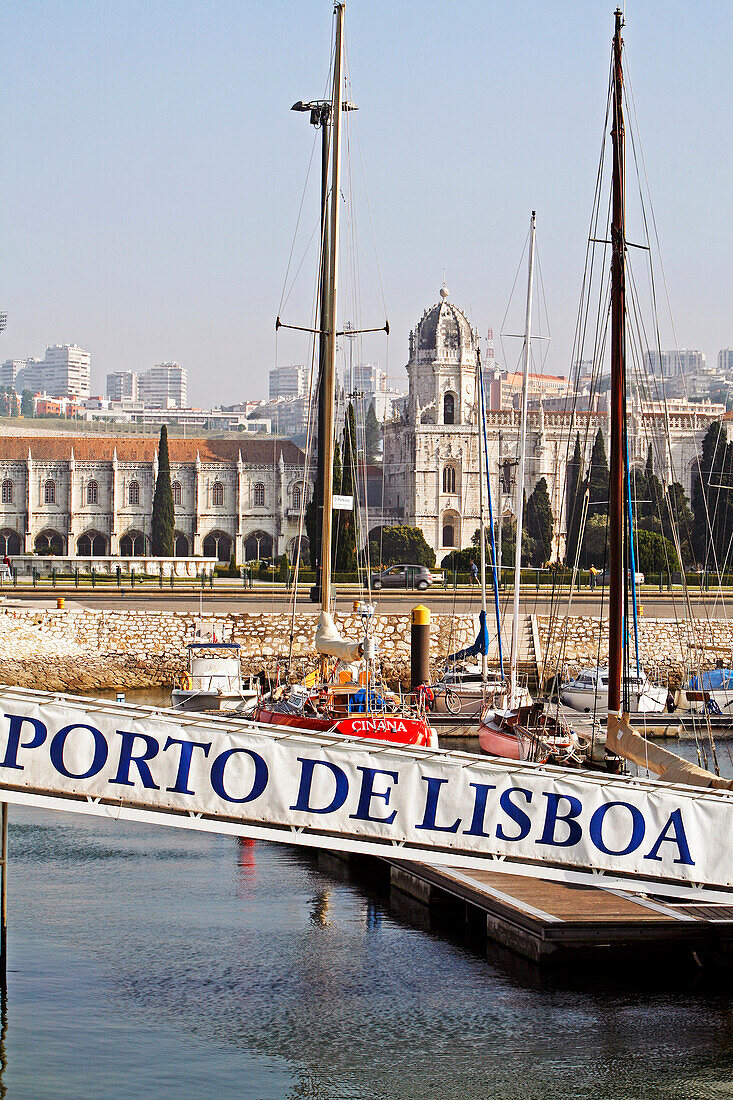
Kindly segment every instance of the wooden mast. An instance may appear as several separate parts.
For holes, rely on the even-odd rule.
[[[623,563],[623,438],[625,407],[625,345],[626,341],[625,292],[625,168],[623,98],[622,39],[623,15],[620,9],[616,9],[613,45],[613,124],[612,131],[613,159],[611,240],[612,246],[611,281],[611,405],[610,428],[610,493],[609,512],[610,558],[608,714],[620,714],[622,701]]]
[[[335,410],[335,370],[339,234],[340,156],[342,103],[343,27],[345,4],[337,2],[335,6],[336,26],[333,91],[331,110],[331,168],[329,249],[327,267],[326,324],[327,337],[323,385],[323,439],[324,451],[323,474],[323,511],[321,553],[321,604],[323,612],[330,612],[332,555],[333,509],[334,422]]]

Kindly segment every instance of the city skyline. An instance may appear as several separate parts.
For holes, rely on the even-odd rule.
[[[192,404],[206,405],[247,396],[266,398],[268,370],[306,356],[283,338],[275,355],[274,326],[314,134],[303,117],[289,113],[294,100],[322,95],[329,63],[331,4],[188,4],[175,8],[158,1],[147,5],[60,3],[51,8],[32,2],[8,4],[2,48],[8,91],[6,163],[0,187],[5,220],[5,267],[0,303],[10,314],[0,359],[31,357],[51,342],[77,343],[92,353],[93,389],[103,392],[105,374],[175,360],[188,369]],[[403,384],[408,334],[425,307],[436,301],[444,270],[451,294],[483,334],[490,325],[498,332],[520,256],[530,207],[538,208],[540,251],[553,340],[546,370],[567,375],[604,109],[613,4],[591,3],[578,21],[575,5],[466,3],[447,16],[444,4],[406,1],[398,7],[352,0],[346,11],[350,74],[392,337],[388,349],[374,341],[362,356],[388,367],[390,380]],[[726,307],[727,258],[733,243],[725,209],[731,152],[717,140],[730,122],[726,52],[733,16],[724,5],[628,3],[625,45],[676,325],[677,345],[702,348],[710,362],[732,342]],[[370,291],[360,306],[365,317],[382,321],[381,296]],[[302,216],[310,229],[318,200],[312,172]],[[313,279],[290,303],[301,321]],[[369,225],[361,219],[362,247],[369,263]],[[74,57],[84,57],[84,80],[75,79]]]

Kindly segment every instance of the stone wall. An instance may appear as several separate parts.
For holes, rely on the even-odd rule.
[[[0,682],[53,690],[140,687],[172,683],[185,664],[185,647],[199,628],[199,615],[192,613],[76,609],[54,610],[15,609],[0,607]],[[280,660],[287,659],[290,646],[291,616],[286,613],[258,614],[244,613],[202,615],[203,635],[240,643],[243,672],[257,672],[264,666],[272,670]],[[394,681],[409,678],[410,615],[377,615],[374,630],[387,676]],[[478,630],[473,615],[432,617],[432,654],[438,666],[449,651],[471,644]],[[292,652],[297,671],[313,664],[317,615],[312,612],[295,615]],[[334,620],[343,637],[360,638],[363,630],[359,616],[337,614]]]
[[[733,663],[733,620],[697,618],[690,622],[684,619],[656,619],[641,617],[639,621],[639,654],[641,666],[649,673],[678,686],[687,665],[694,671],[715,666],[717,659],[729,666]],[[547,655],[545,668],[546,676],[565,669],[572,675],[582,668],[606,663],[608,658],[607,622],[590,617],[557,618],[554,622],[551,635],[548,639],[549,616],[538,616],[538,627],[542,649]]]

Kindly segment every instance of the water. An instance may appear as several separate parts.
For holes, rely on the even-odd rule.
[[[257,1100],[461,1100],[607,1097],[658,1100],[733,1097],[733,994],[726,985],[708,989],[685,978],[665,982],[627,973],[611,979],[581,973],[543,980],[528,966],[450,934],[423,932],[395,914],[380,880],[324,872],[316,856],[290,848],[147,826],[11,808],[9,968],[0,1096],[31,1098],[180,1098],[239,1097]]]

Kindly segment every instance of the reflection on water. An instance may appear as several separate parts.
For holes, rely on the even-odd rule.
[[[281,846],[127,823],[12,808],[10,829],[10,958],[8,1003],[2,1003],[0,1096],[46,1098],[244,1097],[267,1100],[413,1100],[513,1098],[703,1098],[729,1095],[733,1068],[733,996],[684,984],[672,973],[664,986],[631,972],[610,979],[575,973],[545,977],[507,952],[467,939],[463,919],[450,909],[424,928],[418,926],[425,912],[397,911],[391,905],[388,879],[360,865]]]

